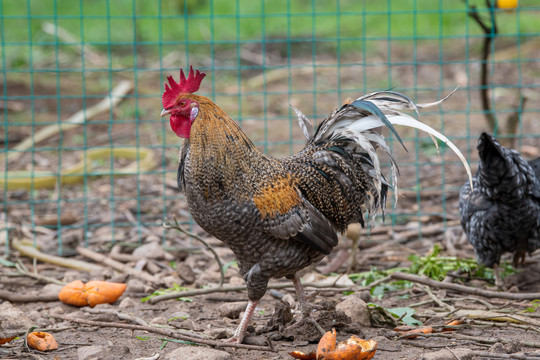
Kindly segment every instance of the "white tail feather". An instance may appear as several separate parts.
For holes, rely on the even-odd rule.
[[[356,109],[353,102],[353,107],[337,110],[324,122],[312,138],[316,142],[325,139],[334,140],[341,137],[353,139],[357,145],[367,152],[373,162],[376,178],[376,187],[380,190],[382,179],[380,164],[375,152],[376,150],[373,144],[379,145],[391,159],[392,182],[397,202],[397,166],[392,154],[383,137],[377,130],[386,125],[377,114],[366,114],[366,109]],[[404,95],[394,92],[378,92],[362,96],[356,101],[366,101],[375,105],[392,125],[399,125],[411,127],[426,132],[432,139],[439,150],[436,138],[445,143],[458,157],[464,166],[468,176],[471,187],[473,187],[471,170],[465,158],[459,149],[444,135],[429,126],[402,112],[404,110],[414,110],[418,115],[418,109],[436,106],[440,104],[451,96],[457,88],[446,97],[435,102],[422,104],[416,104]],[[304,128],[307,118],[300,112],[293,108],[297,113],[303,131],[306,136],[310,132]],[[311,125],[308,119],[307,124]]]

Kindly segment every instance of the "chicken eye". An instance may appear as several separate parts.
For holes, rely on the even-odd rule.
[[[186,101],[180,101],[179,104],[182,108],[183,107],[186,105]]]

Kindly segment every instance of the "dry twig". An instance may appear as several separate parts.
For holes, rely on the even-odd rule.
[[[451,283],[446,283],[433,280],[426,277],[422,277],[415,275],[399,272],[397,272],[390,275],[390,278],[394,279],[405,280],[430,286],[436,288],[441,288],[469,294],[481,296],[489,298],[500,298],[514,300],[534,300],[540,298],[540,293],[513,293],[499,292],[474,288],[462,285]]]
[[[504,343],[516,343],[516,342],[520,345],[525,347],[540,348],[540,343],[521,341],[513,339],[495,338],[485,338],[455,333],[450,333],[447,332],[443,333],[435,333],[421,334],[418,336],[425,337],[441,337],[456,340],[460,340],[473,341],[479,343],[487,344]],[[397,338],[399,339],[406,338],[411,335],[402,335]]]
[[[22,255],[30,257],[46,263],[48,263],[64,267],[70,268],[87,272],[97,271],[101,271],[104,269],[101,266],[74,259],[72,259],[46,254],[41,252],[35,248],[29,243],[25,239],[21,240],[17,240],[13,239],[11,243],[13,247],[19,251]]]
[[[27,293],[23,294],[19,293],[15,293],[12,291],[0,290],[0,299],[5,300],[11,302],[25,303],[36,302],[44,302],[59,301],[57,294],[29,294]]]
[[[179,331],[160,328],[155,328],[151,326],[147,326],[119,323],[96,321],[68,317],[63,315],[51,314],[50,317],[61,320],[73,322],[84,325],[103,327],[111,327],[128,329],[133,330],[145,331],[162,335],[181,340],[201,344],[218,347],[230,347],[261,351],[269,351],[276,352],[270,347],[222,342],[214,340],[201,339],[179,333]]]
[[[143,271],[134,269],[124,264],[114,260],[106,256],[93,251],[84,247],[78,246],[76,249],[79,254],[90,259],[108,266],[118,271],[125,273],[143,280],[147,282],[152,286],[156,286],[161,282],[150,274]]]

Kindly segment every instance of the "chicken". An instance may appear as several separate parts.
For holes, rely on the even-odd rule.
[[[488,267],[494,268],[496,284],[500,288],[502,284],[498,267],[501,257],[504,252],[514,253],[514,266],[523,260],[526,254],[531,252],[540,247],[539,231],[540,227],[540,183],[532,166],[538,168],[536,159],[528,164],[517,151],[505,148],[492,136],[486,133],[482,133],[479,138],[477,147],[480,160],[477,172],[473,179],[474,190],[471,190],[471,185],[467,182],[461,187],[459,203],[462,227],[469,241],[473,246],[479,262]]]
[[[205,231],[226,243],[236,256],[240,272],[246,283],[249,301],[244,315],[231,341],[242,342],[250,319],[259,301],[265,293],[270,279],[285,277],[293,281],[303,316],[310,316],[309,305],[298,275],[300,270],[320,260],[331,252],[338,242],[337,232],[343,232],[351,222],[364,224],[365,217],[370,227],[379,208],[384,212],[387,192],[391,184],[384,179],[376,150],[380,146],[389,157],[392,171],[392,184],[397,197],[397,167],[391,152],[380,132],[381,127],[387,126],[401,143],[400,138],[392,124],[406,125],[423,130],[441,139],[459,155],[470,174],[467,163],[459,151],[446,137],[402,112],[439,104],[442,100],[431,104],[417,105],[404,95],[388,91],[366,95],[333,111],[315,130],[306,116],[294,107],[307,142],[303,150],[292,156],[280,159],[274,158],[259,151],[235,122],[219,107],[206,97],[195,94],[205,74],[190,68],[188,79],[181,69],[179,84],[170,75],[163,94],[163,109],[161,116],[170,115],[170,127],[180,137],[185,139],[181,148],[177,179],[179,188],[184,191],[192,217]]]

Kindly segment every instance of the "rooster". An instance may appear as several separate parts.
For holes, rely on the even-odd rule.
[[[459,203],[462,227],[474,249],[479,262],[486,266],[494,268],[496,286],[500,288],[502,284],[498,266],[501,256],[505,252],[515,253],[513,262],[515,266],[524,259],[527,252],[531,252],[540,247],[540,182],[535,173],[538,169],[538,159],[527,163],[517,151],[505,148],[492,136],[486,133],[482,133],[479,138],[477,147],[480,160],[477,172],[473,179],[474,190],[471,190],[471,185],[467,182],[461,187]]]
[[[364,224],[364,218],[372,226],[374,216],[380,208],[384,212],[388,188],[393,185],[397,200],[397,168],[395,160],[379,129],[386,125],[403,145],[392,124],[404,125],[420,129],[442,140],[458,154],[470,175],[467,162],[457,148],[443,135],[402,112],[437,105],[445,99],[429,104],[415,104],[406,96],[390,91],[369,94],[336,109],[314,130],[310,120],[294,107],[307,142],[302,151],[280,160],[260,152],[232,118],[207,97],[195,94],[206,74],[190,69],[188,78],[181,69],[179,84],[170,75],[162,97],[163,109],[161,116],[170,116],[170,125],[175,134],[185,139],[181,148],[177,179],[179,188],[184,191],[192,217],[205,231],[226,243],[236,255],[240,272],[246,283],[249,301],[245,312],[231,341],[242,342],[251,317],[259,301],[265,293],[270,279],[284,277],[293,280],[303,318],[310,316],[310,306],[301,284],[298,272],[329,254],[338,242],[337,232],[343,232],[351,222]],[[375,150],[380,147],[389,156],[392,172],[391,184],[382,176],[380,162]]]

